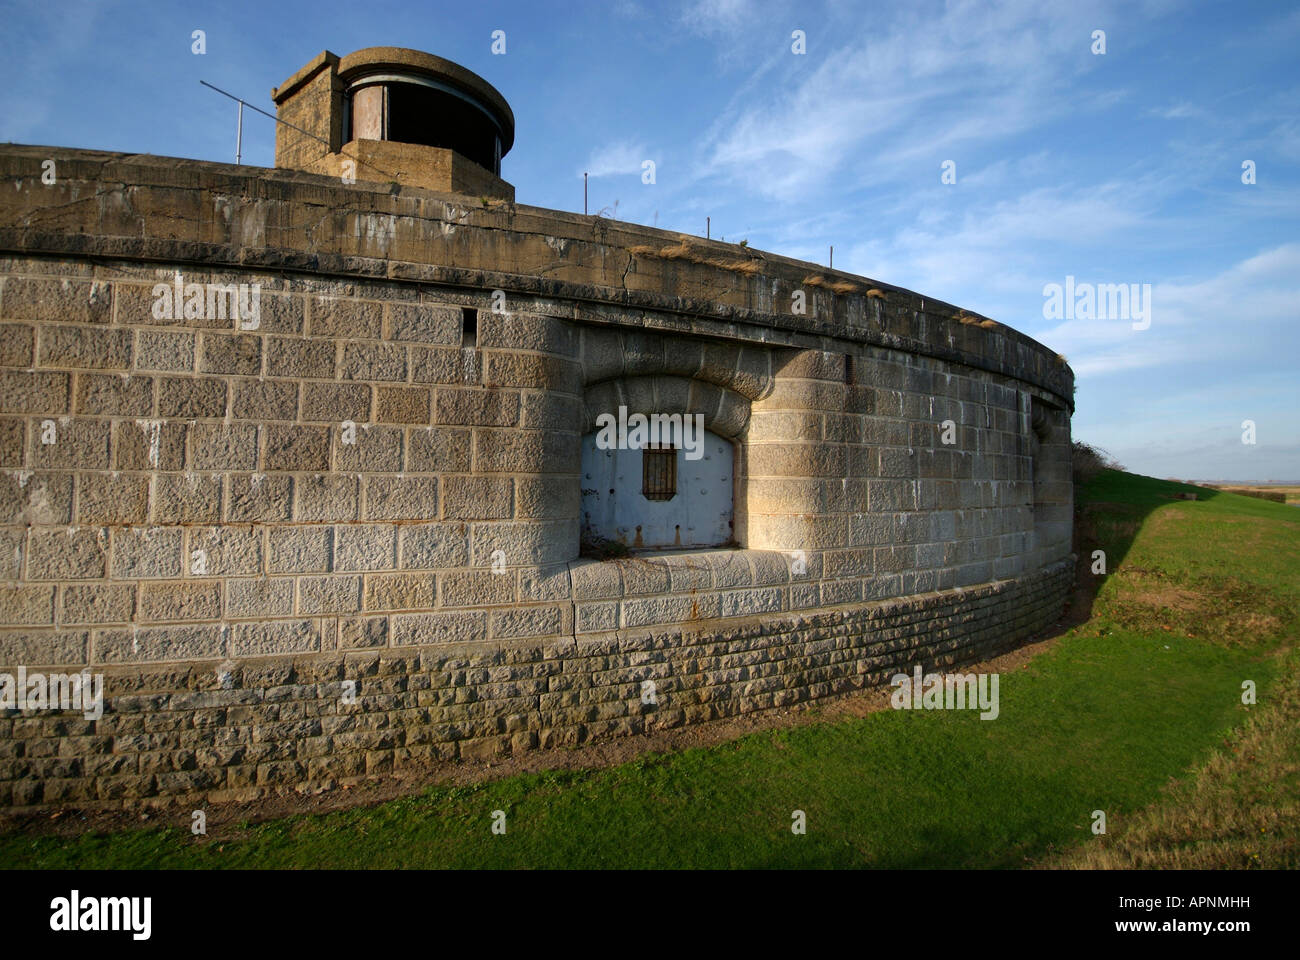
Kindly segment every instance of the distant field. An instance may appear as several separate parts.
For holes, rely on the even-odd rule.
[[[169,827],[57,836],[0,834],[0,862],[10,868],[416,868],[1115,867],[1298,868],[1300,860],[1300,511],[1275,503],[1107,470],[1079,492],[1083,550],[1103,549],[1107,564],[1088,618],[1044,653],[1001,677],[1000,716],[988,722],[967,711],[893,711],[751,734],[729,743],[639,759],[607,769],[529,774],[472,786],[439,786],[376,806],[248,824],[210,819],[208,837],[191,836],[187,810]],[[1106,835],[1092,834],[1094,810],[1106,812]],[[795,810],[806,814],[807,834],[791,833]],[[1242,704],[1243,682],[1255,684],[1258,703]],[[492,833],[494,810],[505,814],[506,833]],[[1197,502],[1173,498],[1197,490]]]
[[[1235,485],[1203,484],[1201,485],[1212,489],[1286,503],[1300,503],[1300,485]]]

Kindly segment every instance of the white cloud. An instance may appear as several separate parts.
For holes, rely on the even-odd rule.
[[[1069,320],[1042,334],[1040,338],[1068,356],[1079,380],[1099,378],[1135,370],[1203,363],[1233,368],[1264,360],[1257,368],[1263,373],[1268,352],[1261,354],[1260,344],[1271,343],[1280,356],[1293,355],[1300,335],[1300,244],[1283,244],[1242,261],[1205,280],[1155,283],[1152,290],[1151,328],[1134,331],[1129,321]],[[1129,282],[1121,278],[1106,278],[1104,282]]]
[[[604,146],[592,152],[585,167],[577,172],[580,178],[584,171],[592,178],[634,174],[641,175],[643,161],[651,158],[643,144],[638,143],[616,142]]]
[[[720,32],[734,30],[751,21],[755,11],[755,3],[751,0],[692,0],[683,5],[679,18],[682,25],[695,32],[706,35],[714,35]]]
[[[1180,102],[1170,107],[1147,110],[1148,115],[1154,116],[1166,119],[1186,119],[1203,115],[1203,110],[1187,102]]]
[[[1096,13],[1043,12],[1039,3],[1017,2],[994,6],[957,2],[938,8],[894,10],[890,18],[864,15],[854,42],[836,44],[837,37],[809,32],[809,42],[827,51],[817,58],[788,55],[779,69],[784,79],[733,105],[717,122],[705,145],[702,175],[720,177],[766,197],[790,200],[830,183],[850,158],[862,158],[874,179],[896,179],[921,157],[929,161],[962,144],[996,140],[1025,130],[1051,116],[1081,107],[1060,96],[1062,85],[1077,72]]]

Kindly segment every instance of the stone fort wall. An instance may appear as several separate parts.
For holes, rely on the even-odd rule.
[[[240,798],[290,786],[309,790],[447,757],[477,758],[765,709],[878,684],[915,662],[933,668],[977,660],[1012,647],[1059,616],[1071,575],[1070,372],[1058,356],[1007,327],[885,284],[749,250],[625,224],[496,201],[359,185],[301,173],[103,153],[4,146],[0,164],[0,671],[89,671],[105,676],[106,712],[0,711],[0,805],[131,804],[159,797]],[[709,429],[736,444],[735,549],[581,559],[579,442],[597,414],[622,403],[637,411],[702,413]],[[155,286],[183,283],[259,285],[258,324],[220,316],[157,317]],[[53,158],[56,182],[41,183],[42,161]],[[656,703],[643,702],[643,681],[654,680]]]

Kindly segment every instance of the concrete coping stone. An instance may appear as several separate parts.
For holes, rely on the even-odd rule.
[[[569,563],[572,586],[572,599],[580,601],[673,593],[673,583],[689,583],[693,589],[725,589],[786,584],[804,579],[815,582],[816,578],[806,574],[801,576],[792,572],[800,560],[795,553],[771,550],[716,548],[685,551],[647,553],[603,560],[581,559]]]

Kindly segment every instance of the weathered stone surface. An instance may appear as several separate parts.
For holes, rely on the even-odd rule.
[[[112,288],[110,284],[99,282],[85,282],[64,277],[44,278],[9,278],[5,284],[3,305],[4,315],[9,318],[39,321],[53,321],[106,324],[110,321],[112,312]]]
[[[377,476],[366,479],[364,517],[368,520],[428,520],[437,516],[439,500],[438,480],[434,477]]]
[[[19,418],[0,418],[0,467],[11,468],[22,468],[25,455],[25,441],[26,425],[25,421]]]
[[[344,476],[329,474],[314,474],[296,477],[294,493],[294,519],[298,522],[314,523],[319,522],[350,522],[359,519],[359,482],[355,476]]]
[[[0,471],[0,523],[65,524],[72,522],[73,478],[72,474],[38,473],[27,471]]]
[[[466,524],[450,522],[401,526],[399,530],[399,546],[400,564],[403,569],[437,569],[461,567],[468,563],[468,532]]]
[[[222,628],[215,624],[203,625],[171,625],[164,627],[96,631],[94,641],[97,660],[105,664],[161,662],[167,661],[210,660],[222,657],[227,652]]]
[[[414,304],[390,302],[384,305],[387,318],[387,336],[393,340],[441,344],[457,346],[461,343],[462,333],[461,313],[459,309],[420,303]]]
[[[396,568],[397,550],[397,528],[391,525],[368,524],[364,525],[343,525],[336,528],[334,542],[334,570],[339,571],[358,571],[391,570]]]
[[[0,410],[10,414],[61,414],[69,411],[71,379],[68,374],[19,371],[0,371]]]
[[[192,426],[188,433],[190,453],[189,460],[192,470],[209,471],[253,470],[257,466],[258,452],[258,426],[245,423],[206,423],[200,422]]]
[[[285,475],[227,473],[226,520],[233,522],[272,522],[289,520],[292,514],[292,501],[293,478]]]
[[[19,579],[24,557],[24,545],[26,530],[19,527],[0,528],[0,580],[15,580]]]
[[[219,577],[244,576],[263,572],[263,532],[258,526],[223,525],[219,526],[197,526],[188,528],[187,556],[187,576]],[[196,556],[196,551],[202,551],[201,556]]]
[[[340,646],[345,649],[384,647],[388,645],[389,630],[387,617],[356,617],[340,619]]]
[[[188,419],[224,417],[226,413],[227,393],[227,381],[215,378],[193,379],[189,378],[161,377],[158,382],[158,413],[160,417]]]
[[[0,632],[0,666],[79,665],[87,662],[90,634],[85,630],[65,632],[19,630]]]
[[[20,367],[27,368],[33,365],[35,338],[35,327],[27,324],[0,323],[0,366]]]
[[[365,381],[404,381],[407,373],[405,347],[379,343],[359,343],[349,342],[344,344],[340,370],[341,377],[346,380]]]
[[[10,625],[37,625],[54,623],[54,587],[45,585],[10,586],[0,585],[0,622]]]
[[[232,579],[226,581],[226,610],[229,617],[235,619],[285,617],[293,614],[294,594],[294,580],[288,577]]]
[[[135,363],[137,370],[185,372],[194,370],[197,351],[197,339],[195,334],[165,331],[138,330],[136,334]]]
[[[404,435],[401,427],[368,425],[359,425],[346,433],[343,426],[333,429],[335,469],[345,472],[368,473],[396,473],[402,469],[404,446]],[[405,478],[369,478],[374,481]],[[437,480],[431,477],[426,480],[436,486]]]
[[[305,615],[336,614],[357,612],[361,607],[361,581],[359,576],[326,576],[322,577],[301,577],[298,584],[298,614]]]
[[[520,408],[520,395],[517,391],[441,388],[436,389],[434,422],[439,424],[477,426],[512,426],[519,422]]]
[[[320,631],[316,621],[308,620],[295,620],[260,623],[237,624],[231,628],[231,652],[234,657],[262,656],[280,654],[293,654],[319,650],[321,643]]]
[[[436,613],[393,616],[390,620],[393,646],[400,646],[461,643],[483,639],[486,635],[486,615],[481,612],[458,612],[454,613]]]
[[[84,524],[120,524],[143,523],[149,519],[150,480],[145,474],[107,474],[89,473],[81,477],[76,514],[77,521]]]
[[[27,576],[29,580],[75,580],[103,578],[107,571],[108,531],[102,528],[87,527],[81,528],[34,529],[28,537]]]
[[[333,528],[328,526],[274,527],[268,533],[267,573],[325,572],[331,569],[333,550]]]
[[[162,621],[214,620],[219,618],[221,613],[221,584],[217,582],[195,582],[177,583],[145,583],[141,589],[140,612],[141,620]]]
[[[364,607],[367,611],[393,611],[431,609],[436,606],[436,577],[431,573],[413,573],[409,574],[377,574],[367,577],[365,582]]]
[[[42,421],[30,432],[28,464],[33,469],[104,469],[110,466],[110,443],[111,421],[64,417]]]
[[[379,302],[315,296],[310,298],[311,306],[310,334],[314,337],[322,337],[346,339],[379,339],[381,335],[383,311],[383,304]]]
[[[258,336],[205,333],[200,337],[201,344],[199,364],[199,371],[205,373],[250,376],[256,376],[262,372],[262,338]]]
[[[471,455],[471,431],[464,429],[456,429],[440,427],[410,428],[406,440],[406,470],[420,473],[463,473],[470,471]]]
[[[329,469],[330,449],[330,434],[328,428],[292,425],[270,424],[265,429],[266,438],[261,468],[266,471],[323,471]]]
[[[296,383],[271,380],[250,379],[235,381],[231,401],[231,414],[233,418],[249,420],[294,420],[297,413],[298,387]]]
[[[40,342],[38,365],[49,368],[84,368],[126,370],[131,369],[133,338],[130,330],[53,325],[44,329]]]
[[[111,576],[117,580],[175,578],[183,575],[182,553],[183,543],[183,530],[179,528],[157,527],[132,527],[111,530]]]
[[[444,574],[441,578],[441,600],[443,606],[460,607],[477,606],[514,603],[516,597],[516,585],[513,573],[506,571],[499,573],[491,571],[458,571]]]
[[[365,385],[308,382],[303,384],[302,419],[310,421],[327,421],[333,423],[341,423],[347,419],[359,424],[367,423],[370,415],[371,388]]]
[[[329,340],[313,340],[283,337],[266,337],[267,353],[266,372],[268,376],[277,377],[326,379],[333,376],[335,370],[336,344]]]
[[[509,478],[461,476],[451,476],[443,480],[443,517],[450,520],[461,520],[504,519],[512,516],[514,482]]]
[[[85,585],[67,585],[62,588],[60,622],[64,624],[111,624],[131,621],[135,608],[135,590],[132,585],[97,583]]]
[[[112,442],[115,469],[137,471],[177,471],[185,469],[188,428],[186,422],[155,419],[122,420],[115,424]]]
[[[430,423],[431,391],[426,387],[387,387],[381,386],[376,389],[376,420],[383,423],[408,424],[426,424]]]
[[[79,414],[110,416],[148,417],[153,411],[154,380],[148,376],[111,374],[101,375],[83,373],[78,376],[74,400],[74,411]]]

